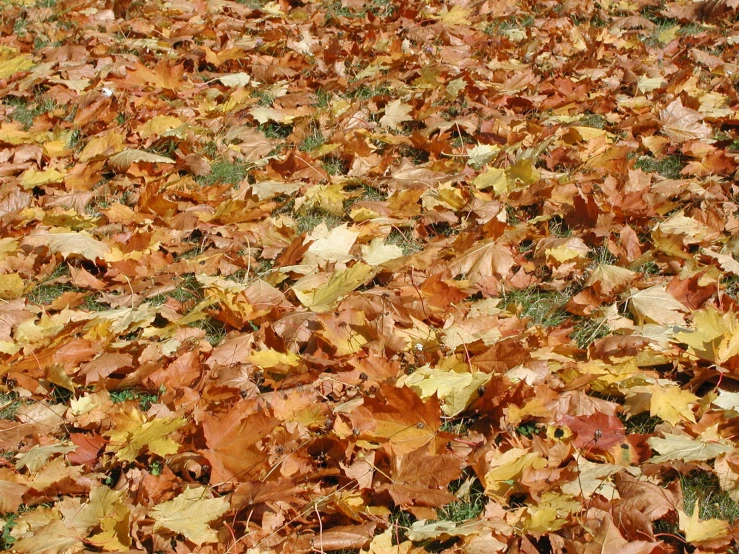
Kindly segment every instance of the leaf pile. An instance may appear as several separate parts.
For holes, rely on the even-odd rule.
[[[739,30],[733,2],[706,10],[694,2],[410,1],[113,0],[2,0],[0,60],[0,355],[2,359],[0,503],[3,549],[20,553],[149,552],[253,553],[327,551],[397,552],[720,552],[739,545],[739,304],[739,208],[737,201]]]

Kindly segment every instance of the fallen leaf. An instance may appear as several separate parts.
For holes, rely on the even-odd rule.
[[[699,519],[700,505],[700,501],[696,500],[692,515],[688,516],[683,510],[678,510],[679,520],[678,528],[684,532],[686,542],[690,544],[704,542],[723,538],[727,536],[729,527],[729,521],[714,518],[706,520]]]
[[[206,487],[193,487],[187,489],[172,500],[158,504],[149,511],[149,515],[155,520],[154,531],[165,529],[183,535],[189,540],[198,546],[208,543],[214,543],[218,541],[217,533],[208,525],[213,521],[221,517],[230,507],[228,499],[223,497],[212,498]]]

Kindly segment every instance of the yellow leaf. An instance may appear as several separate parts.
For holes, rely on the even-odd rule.
[[[470,9],[455,5],[448,11],[436,17],[440,21],[448,25],[470,25],[469,15],[471,14]]]
[[[79,161],[83,163],[95,159],[110,156],[119,152],[124,148],[124,141],[125,137],[122,134],[115,131],[109,131],[103,135],[94,137],[86,144],[79,156]]]
[[[491,375],[480,372],[460,371],[445,371],[424,366],[418,369],[410,375],[404,376],[395,384],[400,387],[407,386],[414,390],[424,400],[436,395],[441,402],[441,406],[445,415],[449,417],[457,415],[466,409],[472,401],[479,397],[478,389],[491,379]]]
[[[372,266],[377,266],[389,261],[403,256],[403,250],[399,246],[392,244],[386,244],[380,236],[373,239],[369,245],[361,247],[363,260]]]
[[[693,516],[688,516],[683,510],[678,510],[679,520],[679,529],[685,533],[685,539],[688,544],[703,542],[723,538],[727,535],[729,526],[728,521],[717,519],[699,520],[699,514],[700,508],[697,500],[693,510]]]
[[[138,126],[135,130],[142,139],[147,139],[153,136],[158,136],[169,130],[179,127],[183,123],[178,117],[163,115],[159,115]]]
[[[506,170],[506,174],[509,181],[514,182],[518,181],[523,185],[529,185],[534,183],[540,179],[541,172],[535,167],[536,160],[532,157],[527,158],[522,158],[516,161],[511,167]]]
[[[57,183],[62,181],[66,175],[66,173],[53,169],[48,169],[44,171],[37,171],[33,169],[29,169],[20,176],[20,183],[23,188],[27,190],[35,187],[53,183]]]
[[[34,67],[33,59],[31,55],[26,54],[2,61],[0,61],[0,79],[5,79],[19,72],[28,70]]]
[[[0,298],[6,300],[10,300],[21,297],[24,293],[25,287],[23,280],[17,273],[11,273],[9,274],[4,274],[0,275]]]
[[[180,444],[167,437],[172,433],[184,425],[187,421],[182,418],[157,418],[150,421],[145,421],[142,413],[135,409],[131,412],[122,414],[114,422],[116,428],[106,433],[111,439],[107,448],[107,452],[114,452],[117,459],[123,461],[133,462],[141,451],[147,451],[162,456],[170,455],[178,452]]]
[[[322,313],[331,310],[340,299],[361,285],[369,281],[375,275],[375,268],[363,263],[358,263],[348,269],[336,271],[330,277],[327,282],[316,287],[312,287],[315,275],[310,275],[299,280],[292,288],[301,303],[307,308],[316,313]]]
[[[297,367],[300,363],[300,357],[292,352],[283,353],[270,349],[255,352],[248,356],[247,360],[261,368],[271,368],[280,365],[285,365],[291,367]]]
[[[640,323],[651,322],[661,325],[685,325],[685,320],[682,314],[688,311],[688,309],[667,292],[663,285],[656,285],[647,289],[638,292],[631,295],[630,302],[630,308]]]
[[[505,501],[508,495],[516,489],[518,480],[525,469],[531,467],[537,470],[547,466],[547,461],[540,454],[519,448],[513,448],[505,452],[493,451],[487,466],[491,468],[485,476],[485,494],[499,501]]]
[[[676,25],[665,29],[658,33],[657,37],[660,42],[664,44],[668,43],[676,39],[680,30],[680,26]]]
[[[110,250],[108,245],[94,238],[86,232],[83,231],[79,232],[72,232],[52,233],[44,232],[26,238],[24,242],[33,246],[46,246],[54,253],[61,253],[64,258],[74,254],[79,255],[91,261],[98,259],[103,259]]]
[[[34,533],[25,537],[13,544],[12,551],[22,554],[62,554],[70,552],[81,552],[84,546],[83,543],[79,540],[77,531],[68,527],[65,523],[58,519],[51,521],[47,524],[34,530]]]
[[[499,168],[489,168],[488,170],[480,174],[473,180],[473,184],[480,190],[484,190],[492,187],[496,194],[501,195],[506,194],[509,190],[510,187],[507,178],[505,169]]]
[[[403,103],[400,99],[396,99],[385,106],[385,112],[379,121],[380,125],[393,129],[398,129],[401,123],[408,121],[412,121],[414,118],[409,115],[413,108],[408,104]]]
[[[187,539],[199,546],[205,543],[214,543],[218,541],[217,533],[210,527],[209,523],[221,517],[229,508],[229,501],[223,497],[211,498],[208,490],[204,487],[193,487],[186,490],[172,500],[158,504],[148,514],[155,520],[154,533],[163,529],[184,535]]]
[[[131,149],[127,149],[110,157],[107,164],[116,171],[122,173],[128,170],[132,164],[143,162],[148,163],[163,163],[172,164],[176,162],[169,158],[141,150]]]
[[[307,209],[316,208],[333,214],[339,216],[343,216],[344,212],[344,207],[343,202],[347,199],[342,187],[339,183],[327,185],[320,185],[312,187],[305,193],[305,204],[301,208],[301,212]]]
[[[695,417],[691,407],[699,398],[688,391],[683,390],[676,386],[665,386],[657,384],[649,387],[652,394],[650,408],[650,415],[659,417],[672,425],[676,425],[684,421],[689,421],[695,423]]]
[[[649,461],[651,463],[659,463],[669,461],[679,460],[683,462],[704,461],[712,459],[723,453],[732,451],[733,447],[717,442],[709,442],[693,439],[687,436],[670,434],[663,438],[657,437],[652,437],[647,441],[650,447],[660,454],[652,457]]]

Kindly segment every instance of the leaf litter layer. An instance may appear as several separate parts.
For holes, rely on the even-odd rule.
[[[739,37],[735,2],[400,2],[126,1],[2,0],[0,57],[0,298],[0,414],[2,549],[23,553],[124,552],[601,552],[722,552],[738,547],[739,422],[739,281],[736,164],[739,149],[736,63]]]

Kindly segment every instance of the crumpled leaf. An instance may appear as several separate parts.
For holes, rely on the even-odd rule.
[[[218,519],[229,509],[230,505],[228,499],[224,497],[211,498],[210,494],[205,487],[193,487],[187,489],[172,500],[158,504],[148,514],[155,520],[154,531],[165,529],[183,535],[189,540],[199,546],[206,543],[213,543],[218,541],[216,531],[209,526],[210,522]]]
[[[133,164],[142,162],[149,163],[162,163],[173,164],[176,162],[169,158],[141,150],[131,149],[127,149],[108,158],[108,164],[111,168],[120,173],[126,172]]]

